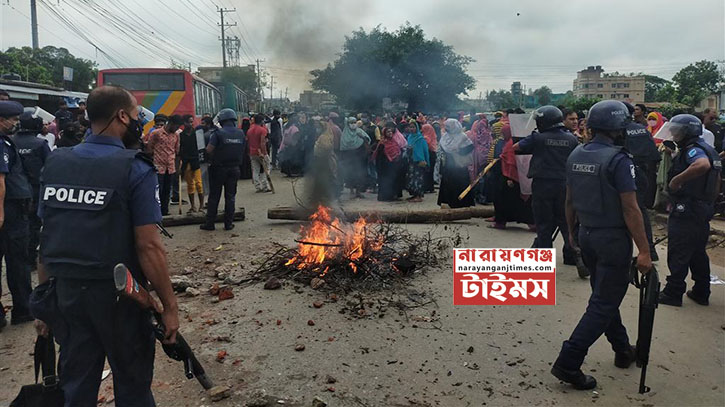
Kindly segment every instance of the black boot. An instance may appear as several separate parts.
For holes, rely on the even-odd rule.
[[[625,369],[630,367],[632,363],[636,360],[636,348],[630,345],[628,350],[625,352],[615,352],[615,358],[614,363],[616,367]]]
[[[661,304],[679,307],[683,306],[682,305],[682,299],[667,294],[663,291],[664,292],[660,292],[658,299],[658,303]]]
[[[212,231],[216,229],[215,228],[214,224],[208,224],[204,223],[206,224],[201,224],[199,228],[202,230]]]
[[[225,224],[224,229],[228,231],[234,229],[235,225],[232,223],[228,224]]]
[[[709,299],[705,297],[701,297],[694,295],[693,291],[689,289],[686,293],[687,297],[689,298],[698,304],[704,306],[708,306],[709,304]]]
[[[597,384],[596,379],[589,375],[585,375],[580,369],[574,370],[568,370],[558,367],[555,363],[550,372],[556,377],[562,381],[572,384],[573,387],[578,390],[589,390],[595,388]]]

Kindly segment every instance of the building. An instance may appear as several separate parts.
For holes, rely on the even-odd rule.
[[[320,92],[315,92],[310,90],[306,90],[299,94],[299,98],[300,106],[305,109],[314,110],[319,110],[323,104],[326,105],[333,105],[337,102],[334,96],[328,93]]]
[[[573,82],[573,92],[576,97],[591,97],[603,99],[612,99],[630,102],[631,103],[643,103],[645,99],[645,76],[611,76],[601,75],[604,71],[600,65],[587,67],[587,69],[577,72],[577,77]]]
[[[704,111],[705,109],[709,109],[718,112],[722,110],[725,110],[722,104],[721,100],[725,94],[725,89],[716,93],[711,94],[705,98],[695,107],[695,111],[700,112]]]

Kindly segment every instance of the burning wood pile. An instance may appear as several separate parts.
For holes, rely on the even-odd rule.
[[[296,249],[281,247],[260,266],[256,275],[281,279],[290,279],[310,285],[316,289],[324,285],[345,290],[360,289],[382,289],[412,274],[426,266],[435,266],[448,256],[450,248],[461,245],[462,239],[459,233],[448,231],[448,226],[444,227],[444,232],[435,227],[420,236],[414,235],[405,229],[388,223],[367,222],[362,216],[353,223],[346,223],[334,215],[329,208],[321,206],[309,217],[309,223],[301,227]]]

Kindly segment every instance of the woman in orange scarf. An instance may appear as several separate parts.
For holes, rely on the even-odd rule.
[[[665,122],[664,118],[661,113],[654,111],[647,114],[647,121],[648,125],[647,129],[654,138],[657,132],[661,129]],[[655,138],[656,143],[658,144],[662,142],[662,140]]]

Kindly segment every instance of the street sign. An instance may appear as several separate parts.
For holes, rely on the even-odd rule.
[[[73,72],[74,72],[73,68],[67,67],[63,67],[63,80],[66,81],[72,81],[73,79]]]

